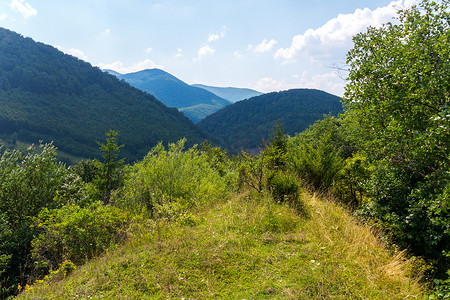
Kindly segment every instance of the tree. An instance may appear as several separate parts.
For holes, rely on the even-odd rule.
[[[288,136],[284,132],[283,125],[278,121],[273,130],[272,136],[270,137],[270,141],[269,145],[265,151],[268,159],[269,168],[274,169],[285,169],[286,159],[287,148],[288,140]]]
[[[416,255],[423,255],[434,260],[442,270],[449,268],[449,259],[444,256],[442,251],[450,249],[449,211],[450,207],[449,191],[450,187],[450,85],[450,25],[449,0],[444,0],[438,3],[427,0],[423,0],[419,5],[399,11],[397,21],[386,24],[380,28],[369,28],[366,33],[357,34],[354,38],[354,46],[347,56],[347,63],[350,68],[349,76],[344,98],[345,110],[345,120],[353,130],[353,137],[375,167],[374,175],[371,181],[371,193],[373,201],[370,205],[370,214],[375,217],[390,230],[399,244],[404,247],[408,246]]]
[[[98,142],[102,155],[104,161],[101,167],[101,173],[97,180],[97,183],[101,193],[102,193],[102,199],[105,204],[109,203],[111,195],[111,191],[119,186],[122,180],[122,177],[120,173],[120,166],[124,163],[124,159],[119,159],[119,151],[125,145],[118,145],[116,139],[118,132],[111,130],[106,134],[106,144]]]

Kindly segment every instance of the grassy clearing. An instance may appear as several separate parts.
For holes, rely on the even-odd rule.
[[[81,267],[62,281],[48,280],[35,285],[20,295],[18,299],[68,299],[72,298],[89,299],[156,299],[175,298],[198,299],[389,299],[422,298],[421,288],[415,279],[408,277],[409,263],[404,261],[402,253],[394,255],[387,251],[367,226],[360,225],[348,214],[334,203],[320,200],[313,196],[304,197],[305,207],[300,211],[285,205],[276,204],[269,198],[246,193],[241,194],[194,213],[195,225],[182,225],[178,223],[162,221],[151,221],[124,245]]]

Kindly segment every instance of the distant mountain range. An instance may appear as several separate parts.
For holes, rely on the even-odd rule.
[[[257,96],[262,95],[263,93],[250,89],[246,88],[224,87],[219,87],[209,86],[201,84],[193,84],[192,86],[201,88],[209,91],[213,93],[218,96],[228,100],[234,103],[238,101],[250,98]]]
[[[20,143],[36,143],[40,140],[54,143],[59,149],[68,154],[68,161],[74,157],[100,157],[97,141],[104,141],[106,132],[113,129],[119,132],[118,142],[126,145],[120,152],[131,161],[142,158],[148,151],[160,141],[164,143],[174,142],[186,136],[189,145],[197,144],[211,138],[176,109],[168,107],[149,94],[143,92],[87,63],[69,55],[64,54],[51,46],[36,42],[11,31],[0,28],[0,143],[13,148]],[[230,103],[213,95],[218,104],[225,105]],[[159,72],[160,77],[169,78],[164,72]],[[191,89],[197,89],[202,92],[210,93],[201,89],[187,86]],[[147,73],[140,73],[143,79]]]
[[[138,72],[125,74],[121,74],[110,70],[105,70],[108,72],[127,82],[131,85],[144,91],[149,93],[168,106],[177,108],[185,114],[190,119],[194,122],[199,121],[208,115],[230,104],[231,101],[224,99],[209,91],[202,88],[191,86],[172,75],[160,69],[148,69]]]
[[[263,139],[268,139],[277,121],[283,124],[286,133],[292,135],[303,130],[327,113],[335,115],[342,111],[340,99],[323,91],[303,89],[265,94],[231,104],[231,102],[205,89],[211,90],[233,100],[259,92],[246,89],[223,88],[191,86],[162,70],[154,69],[124,75],[111,71],[114,76],[72,56],[64,54],[51,46],[36,42],[11,31],[0,28],[0,145],[12,148],[38,142],[53,142],[65,156],[67,163],[80,158],[95,158],[100,156],[97,141],[104,141],[106,132],[113,129],[119,132],[119,143],[126,144],[121,153],[130,161],[141,159],[159,140],[166,144],[186,137],[188,146],[201,143],[205,140],[217,142],[232,153],[237,153],[241,150],[255,151]],[[200,121],[197,126],[176,109],[167,106],[176,107],[195,121]],[[166,105],[157,100],[154,96],[165,101]]]
[[[250,152],[256,152],[261,144],[263,140],[268,140],[276,123],[281,123],[286,133],[292,136],[296,133],[301,132],[316,121],[323,118],[327,114],[337,115],[343,111],[339,97],[330,94],[322,91],[310,89],[294,89],[286,91],[270,93],[237,102],[214,113],[202,120],[198,125],[211,135],[219,139],[228,151],[235,154],[242,150]]]

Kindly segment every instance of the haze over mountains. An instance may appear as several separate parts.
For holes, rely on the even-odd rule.
[[[192,86],[201,88],[209,91],[217,95],[234,103],[238,101],[250,98],[257,96],[262,95],[263,93],[250,89],[246,88],[224,87],[217,87],[200,84],[193,84]]]
[[[208,115],[232,103],[202,88],[191,86],[172,75],[160,69],[148,69],[139,72],[123,74],[108,70],[107,71],[124,80],[133,86],[151,94],[169,107],[173,107],[177,108],[185,114],[190,119],[194,122],[198,122]]]

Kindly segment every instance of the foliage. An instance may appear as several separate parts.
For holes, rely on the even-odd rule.
[[[435,287],[431,294],[427,295],[426,299],[429,300],[439,300],[450,299],[450,271],[447,271],[447,276],[448,278],[444,280],[436,279],[434,281]]]
[[[162,141],[166,144],[186,137],[189,145],[199,144],[209,137],[176,109],[167,107],[152,96],[137,89],[122,81],[72,56],[65,54],[50,46],[37,42],[5,29],[0,29],[0,97],[2,103],[0,110],[0,134],[13,142],[18,141],[29,143],[36,143],[40,140],[47,142],[53,141],[59,150],[81,158],[100,158],[101,153],[97,147],[96,141],[102,140],[105,132],[112,128],[121,133],[120,142],[126,145],[120,153],[131,161],[139,160],[154,146]]]
[[[103,203],[108,204],[110,200],[111,194],[112,191],[120,187],[122,183],[122,177],[123,175],[120,169],[125,159],[119,159],[119,154],[120,148],[124,147],[124,145],[118,145],[116,139],[118,132],[111,130],[106,134],[106,144],[100,143],[99,141],[100,150],[102,151],[103,163],[104,164],[100,164],[100,174],[95,178],[95,182],[102,195],[102,199]]]
[[[269,175],[267,179],[267,184],[273,198],[276,202],[280,203],[287,202],[301,209],[301,205],[300,198],[301,194],[300,185],[296,176],[290,172],[284,172],[280,171],[278,172],[274,172]]]
[[[112,245],[116,244],[124,240],[126,236],[126,227],[130,220],[130,215],[115,207],[102,205],[99,203],[94,203],[88,207],[84,208],[71,204],[66,205],[61,208],[52,210],[46,209],[42,209],[35,221],[34,227],[41,233],[34,238],[32,245],[32,255],[37,267],[47,270],[54,269],[66,260],[69,260],[78,265],[84,263],[86,260],[99,255]]]
[[[448,21],[450,18],[449,1],[436,2],[425,0],[416,7],[399,11],[398,22],[386,24],[380,28],[369,28],[367,32],[354,36],[354,48],[348,53],[347,62],[350,67],[349,80],[344,97],[346,121],[352,129],[352,137],[358,144],[374,167],[369,189],[372,199],[366,210],[368,214],[377,219],[388,229],[401,247],[409,247],[414,254],[426,257],[434,261],[441,273],[450,268],[450,261],[442,253],[450,248],[449,212],[450,152],[450,115],[449,111],[450,97],[449,91],[450,71],[448,61],[450,61],[450,25]]]
[[[346,135],[340,120],[328,115],[324,120],[318,121],[308,129],[289,140],[289,151],[288,158],[289,169],[296,173],[307,183],[316,189],[330,189],[336,181],[338,174],[344,166],[344,161],[350,156],[353,151],[351,143],[347,140]]]
[[[305,129],[316,121],[323,118],[324,115],[329,114],[336,115],[342,112],[342,105],[339,97],[327,93],[322,91],[306,89],[294,89],[286,91],[270,93],[234,103],[207,117],[198,123],[200,127],[223,143],[229,153],[238,154],[243,150],[250,153],[256,153],[263,139],[268,140],[276,123],[282,123],[286,134],[292,136]]]
[[[260,194],[266,187],[267,168],[266,164],[267,164],[264,151],[259,155],[255,155],[249,154],[242,152],[241,156],[241,160],[239,164],[238,186],[240,189],[249,187],[255,190]]]
[[[144,209],[149,212],[173,215],[177,216],[187,208],[194,207],[210,202],[223,196],[227,190],[227,181],[214,166],[206,154],[202,154],[195,146],[184,151],[185,140],[181,140],[175,144],[170,144],[167,150],[161,143],[153,148],[144,159],[131,167],[125,178],[124,186],[115,199],[115,203],[121,207],[139,211]]]
[[[69,201],[77,201],[83,197],[82,191],[77,188],[76,178],[69,176],[64,166],[56,162],[56,153],[53,144],[45,144],[38,147],[32,146],[25,155],[16,150],[12,151],[5,151],[0,159],[0,285],[3,290],[0,295],[8,290],[18,281],[26,280],[26,274],[30,274],[30,257],[31,241],[36,230],[30,229],[31,221],[39,212],[43,208],[56,208]]]
[[[360,155],[359,153],[355,153],[354,155],[346,159],[343,166],[336,175],[335,183],[333,192],[338,199],[352,209],[357,209],[368,200],[369,195],[368,190],[368,183],[371,172],[370,166],[368,164],[366,157]]]
[[[270,138],[270,142],[268,146],[265,150],[265,155],[267,159],[268,168],[272,170],[284,170],[286,166],[286,160],[288,140],[288,136],[284,132],[283,126],[279,122],[274,127],[272,135]]]
[[[390,299],[421,299],[421,288],[416,279],[406,276],[409,265],[400,255],[392,255],[376,237],[370,227],[357,222],[343,209],[331,202],[304,195],[304,203],[310,216],[305,218],[289,205],[268,201],[257,193],[245,193],[220,200],[191,213],[199,220],[194,226],[181,226],[177,223],[164,221],[150,223],[142,235],[131,238],[124,246],[110,251],[101,257],[81,266],[64,280],[48,284],[44,282],[33,285],[31,290],[21,294],[17,299],[70,299],[74,298],[93,299],[103,298],[156,299],[184,298],[189,299]]]

